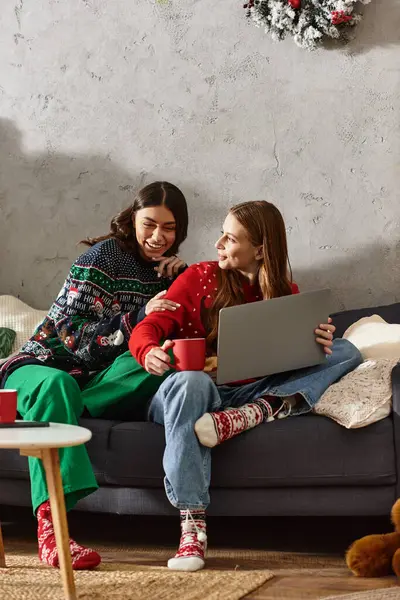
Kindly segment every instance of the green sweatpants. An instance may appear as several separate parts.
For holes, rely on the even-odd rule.
[[[49,421],[76,425],[85,408],[94,417],[121,419],[128,418],[132,420],[143,418],[144,407],[157,390],[165,377],[160,377],[148,374],[136,361],[128,351],[115,360],[113,364],[98,374],[81,390],[74,378],[67,373],[58,369],[37,365],[22,366],[11,374],[6,381],[5,388],[18,390],[18,411],[25,420]],[[81,446],[59,449],[62,480],[67,511],[72,509],[79,500],[96,490],[98,486],[85,446]],[[34,513],[41,504],[48,499],[47,485],[41,459],[29,458],[32,502]]]

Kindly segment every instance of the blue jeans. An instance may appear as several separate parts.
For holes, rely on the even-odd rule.
[[[291,414],[296,415],[310,411],[330,385],[358,366],[363,361],[360,352],[347,340],[339,339],[334,341],[332,354],[319,366],[269,376],[243,386],[216,386],[208,375],[202,372],[174,372],[166,378],[152,399],[149,408],[149,419],[165,426],[166,446],[163,461],[166,494],[172,505],[180,509],[192,509],[206,508],[210,502],[209,489],[211,477],[211,449],[200,445],[194,430],[194,424],[203,414],[232,407],[239,407],[266,394],[281,397],[299,394],[302,400],[295,405]]]

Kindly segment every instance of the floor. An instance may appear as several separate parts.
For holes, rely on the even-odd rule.
[[[208,522],[209,543],[214,552],[207,564],[207,568],[234,569],[239,564],[242,569],[267,568],[274,572],[275,577],[246,598],[254,600],[302,600],[319,600],[330,596],[399,585],[396,578],[364,579],[354,577],[347,569],[343,559],[345,550],[354,539],[370,533],[379,533],[391,531],[389,519],[373,518],[293,518],[211,518]],[[133,544],[144,549],[139,553],[126,553],[125,561],[164,565],[177,541],[177,522],[171,518],[129,517],[72,513],[69,518],[71,535],[80,541],[95,546]],[[35,522],[29,510],[0,507],[6,549],[9,542],[20,539],[35,540]],[[104,561],[113,561],[117,557],[106,551],[102,553]],[[231,558],[218,558],[221,549],[229,549]],[[259,551],[254,559],[254,550]]]

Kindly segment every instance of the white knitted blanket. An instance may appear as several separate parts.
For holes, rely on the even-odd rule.
[[[316,414],[328,417],[347,428],[360,428],[385,418],[390,414],[392,397],[391,374],[392,370],[400,359],[394,358],[367,359],[357,367],[357,368],[329,387],[314,408]]]

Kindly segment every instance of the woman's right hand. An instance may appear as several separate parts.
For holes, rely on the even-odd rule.
[[[179,256],[173,255],[175,256],[168,257],[154,258],[153,261],[159,261],[159,265],[153,269],[158,273],[158,277],[165,277],[172,278],[177,276],[182,269],[186,268],[187,264],[178,257]]]
[[[161,376],[171,369],[171,357],[167,354],[167,350],[173,347],[174,343],[170,340],[166,340],[161,347],[152,347],[146,355],[144,363],[144,367],[147,372],[153,375]]]
[[[146,316],[154,312],[163,312],[167,310],[174,311],[182,305],[167,299],[163,299],[163,296],[167,293],[167,289],[160,292],[146,304],[145,310]]]

